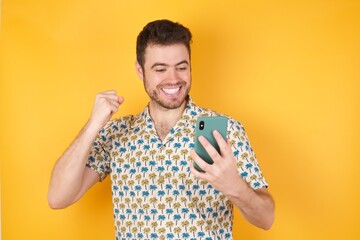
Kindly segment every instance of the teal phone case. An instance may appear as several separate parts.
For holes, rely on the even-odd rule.
[[[210,164],[213,164],[213,161],[205,149],[201,144],[198,139],[199,136],[204,136],[219,153],[220,149],[213,135],[213,131],[216,130],[221,134],[226,142],[227,126],[227,118],[222,116],[212,116],[210,117],[199,117],[196,122],[195,139],[195,150],[198,155],[205,161]],[[197,170],[201,172],[205,172],[197,165],[194,160],[194,166]]]

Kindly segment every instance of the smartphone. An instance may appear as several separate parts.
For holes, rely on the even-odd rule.
[[[221,116],[211,116],[209,117],[199,117],[196,122],[195,139],[195,150],[198,155],[205,161],[210,164],[213,164],[213,161],[205,149],[201,144],[198,139],[199,136],[204,136],[215,149],[220,153],[220,149],[213,135],[213,131],[216,130],[219,132],[226,142],[227,126],[227,117]],[[201,172],[205,172],[197,164],[193,160],[194,166],[197,170]]]

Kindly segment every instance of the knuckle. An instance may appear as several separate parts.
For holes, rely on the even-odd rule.
[[[207,141],[203,141],[202,143],[204,147],[205,148],[206,148],[210,146],[210,143]]]
[[[215,181],[216,179],[215,175],[211,174],[208,178],[208,181],[211,183]]]
[[[216,151],[211,150],[210,152],[209,150],[209,156],[214,160],[215,159],[216,161],[218,154]]]
[[[197,170],[191,170],[192,174],[197,178],[199,177],[199,174]]]
[[[199,165],[201,169],[203,169],[206,173],[209,168],[209,165],[207,164],[201,164]]]

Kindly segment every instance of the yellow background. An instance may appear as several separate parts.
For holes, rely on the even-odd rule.
[[[196,103],[233,116],[244,124],[276,202],[276,219],[272,229],[266,232],[251,226],[236,212],[234,227],[234,239],[360,239],[359,145],[360,139],[360,93],[360,1],[341,0],[281,1],[222,1],[214,0],[200,1],[186,0],[178,1],[84,0],[62,1],[39,0],[35,1],[2,0],[2,36],[1,102],[1,174],[2,234],[4,240],[31,239],[114,239],[110,184],[109,179],[93,188],[76,204],[64,210],[54,211],[47,206],[47,192],[51,171],[55,162],[79,131],[89,116],[96,92],[115,88],[126,100],[116,116],[138,113],[147,102],[147,97],[134,71],[136,36],[146,23],[155,19],[168,18],[182,23],[190,28],[193,34],[192,56],[193,78],[192,96]]]

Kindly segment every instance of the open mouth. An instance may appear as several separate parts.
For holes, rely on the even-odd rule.
[[[167,94],[173,95],[174,94],[178,93],[180,91],[181,87],[177,87],[175,88],[162,88],[163,91]]]

